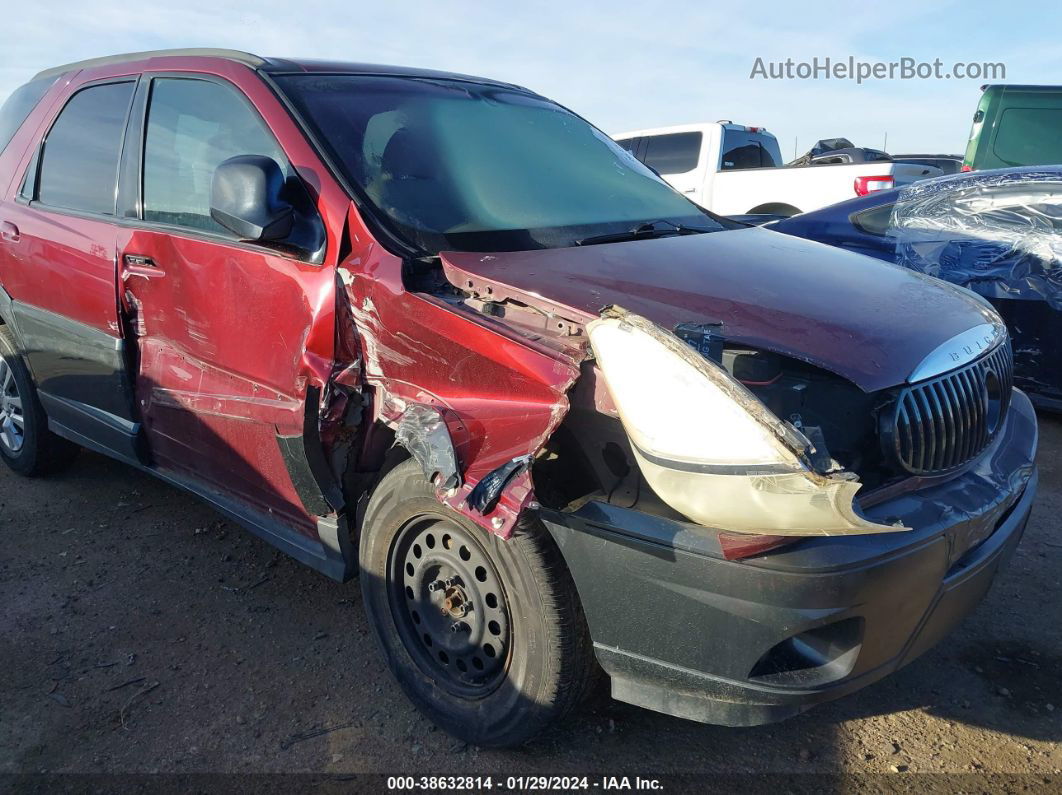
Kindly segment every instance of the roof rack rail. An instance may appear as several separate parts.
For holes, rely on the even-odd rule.
[[[53,77],[72,71],[126,62],[144,60],[149,58],[175,56],[217,57],[243,63],[256,69],[267,63],[266,59],[243,51],[214,48],[187,48],[185,49],[168,49],[130,53],[94,58],[50,68],[39,72],[33,79]]]

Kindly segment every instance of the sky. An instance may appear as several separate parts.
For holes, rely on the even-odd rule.
[[[892,152],[963,153],[983,79],[850,81],[749,79],[755,62],[822,59],[888,62],[907,57],[926,62],[939,58],[948,72],[956,61],[1005,63],[1006,82],[1062,84],[1062,49],[1057,44],[1062,8],[1034,2],[854,2],[684,2],[509,2],[478,0],[363,2],[356,0],[186,0],[163,2],[152,0],[29,0],[8,0],[0,65],[0,96],[4,96],[41,69],[75,60],[123,52],[176,47],[229,47],[267,56],[308,57],[427,67],[486,76],[523,85],[568,106],[608,132],[722,119],[768,128],[778,137],[784,155],[806,151],[817,139],[844,136],[861,146],[886,147]]]

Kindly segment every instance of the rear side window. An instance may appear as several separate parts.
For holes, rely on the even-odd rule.
[[[850,216],[850,221],[858,228],[866,233],[878,236],[885,236],[888,231],[895,203],[891,202],[880,206],[861,211]]]
[[[212,81],[161,77],[153,82],[146,133],[143,180],[144,220],[233,235],[210,217],[211,188],[214,171],[223,161],[238,155],[263,155],[273,158],[286,171],[287,162],[278,144],[259,116],[236,89]]]
[[[1062,126],[1062,108],[1008,108],[1001,114],[993,147],[995,155],[1009,166],[1055,164],[1062,164],[1062,135],[1058,134]]]
[[[682,174],[696,168],[701,147],[702,136],[701,132],[685,132],[646,137],[646,153],[639,159],[662,175]]]
[[[61,112],[46,138],[41,159],[38,198],[42,203],[50,206],[112,216],[115,211],[117,177],[125,120],[134,88],[134,82],[122,82],[89,87],[76,93]]]
[[[0,107],[0,153],[2,153],[20,127],[48,90],[54,83],[56,78],[50,77],[32,81],[15,90]]]
[[[781,155],[773,138],[766,139],[761,135],[744,130],[724,129],[720,170],[732,170],[754,168],[777,167],[781,165]]]

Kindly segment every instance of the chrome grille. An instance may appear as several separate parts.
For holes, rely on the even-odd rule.
[[[901,467],[910,473],[922,475],[946,472],[970,461],[986,448],[1001,424],[1008,408],[1013,384],[1013,363],[1010,343],[1009,338],[981,358],[957,370],[905,387],[900,393],[888,417],[885,436],[886,446]]]

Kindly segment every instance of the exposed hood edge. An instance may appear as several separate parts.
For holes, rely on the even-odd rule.
[[[586,357],[571,355],[572,344],[577,339],[580,346],[589,344],[584,332],[588,324],[598,319],[601,314],[592,314],[575,307],[549,299],[536,292],[527,291],[495,279],[487,279],[474,271],[456,264],[448,259],[444,252],[440,256],[444,274],[450,284],[482,301],[495,302],[514,301],[531,307],[543,313],[547,319],[557,319],[577,326],[584,333],[578,338],[552,333],[540,339],[576,364]],[[702,313],[692,313],[683,322],[724,326],[723,335],[727,341],[774,353],[817,367],[850,381],[850,375],[824,361],[818,360],[790,347],[775,345],[761,338],[726,332],[724,322],[715,317]],[[507,322],[505,317],[492,315],[492,320],[514,329],[518,325]],[[611,304],[602,303],[601,312],[605,311]],[[549,345],[549,339],[556,340],[558,344]],[[522,328],[517,330],[522,334],[526,333]]]

